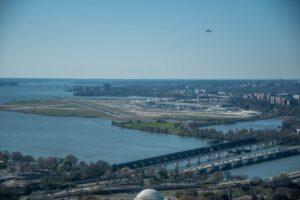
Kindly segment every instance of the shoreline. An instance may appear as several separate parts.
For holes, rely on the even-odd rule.
[[[112,116],[110,113],[116,114],[116,109],[106,113],[103,113],[110,109],[108,107],[104,109],[95,107],[92,103],[90,107],[86,106],[86,102],[82,103],[75,100],[68,101],[60,100],[30,100],[32,101],[11,102],[3,104],[0,104],[0,111],[47,116],[54,117],[71,117],[94,118],[109,120],[112,125],[123,128],[142,131],[150,133],[168,134],[198,138],[191,133],[190,129],[185,130],[181,128],[183,124],[192,123],[194,127],[201,127],[218,125],[235,124],[241,122],[248,122],[267,119],[278,118],[285,118],[285,116],[269,115],[258,115],[245,118],[230,117],[210,116],[198,116],[199,120],[191,119],[187,116],[183,116],[187,119],[178,120],[174,120],[174,116],[164,117],[150,117],[137,120],[136,117],[132,118],[133,117],[124,118]],[[202,138],[219,139],[219,135],[217,138],[210,136]],[[134,126],[134,122],[138,122]]]

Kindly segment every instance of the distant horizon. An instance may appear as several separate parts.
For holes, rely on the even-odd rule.
[[[194,81],[201,80],[300,80],[300,78],[230,78],[232,79],[226,78],[200,78],[196,79],[192,78],[91,78],[84,78],[76,77],[72,78],[58,77],[1,77],[0,75],[0,79],[48,79],[73,80],[71,79],[76,80],[192,80],[190,81],[196,80]]]

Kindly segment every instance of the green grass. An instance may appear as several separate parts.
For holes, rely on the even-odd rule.
[[[50,116],[54,116],[73,117],[77,117],[96,118],[103,118],[108,119],[112,117],[104,113],[96,111],[82,110],[76,109],[78,110],[61,109],[57,108],[59,109],[41,109],[33,110],[35,109],[25,110],[17,110],[19,111],[7,109],[6,110],[7,111],[9,111],[18,112],[30,114],[34,114]],[[1,109],[4,110],[5,109]]]
[[[113,124],[126,128],[133,129],[151,132],[166,133],[168,133],[180,135],[184,135],[184,131],[181,128],[180,124],[173,122],[154,121],[150,122],[146,121],[128,121],[126,122],[116,122]]]
[[[66,116],[83,117],[104,117],[104,115],[103,113],[86,110],[77,110],[59,109],[40,109],[42,110],[33,111],[29,112],[35,114],[39,114],[53,116]]]
[[[6,105],[19,106],[40,106],[55,105],[64,104],[66,103],[61,100],[53,100],[49,99],[51,100],[31,100],[21,101],[6,103]]]

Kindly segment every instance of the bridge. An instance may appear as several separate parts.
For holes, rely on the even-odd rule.
[[[246,139],[238,140],[230,142],[223,143],[210,146],[211,147],[205,147],[188,150],[169,154],[143,159],[135,161],[128,162],[120,164],[114,164],[112,167],[114,171],[115,171],[122,168],[127,168],[134,169],[148,167],[154,165],[165,163],[173,161],[179,160],[190,157],[198,156],[204,154],[229,148],[237,147],[238,146],[252,144],[258,142],[257,139],[253,138],[248,138]]]
[[[190,168],[183,170],[184,171],[197,171],[200,173],[212,173],[216,171],[222,171],[241,167],[258,163],[282,158],[291,156],[298,155],[300,154],[300,146],[292,146],[288,147],[278,147],[275,149],[270,150],[262,152],[258,152],[253,154],[242,156],[234,158],[228,158],[230,159],[216,161],[214,162],[204,163],[196,167]]]

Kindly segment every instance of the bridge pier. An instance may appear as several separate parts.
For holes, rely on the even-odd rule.
[[[243,160],[242,158],[242,164],[243,166],[247,164],[248,162],[248,158],[244,158]]]
[[[169,154],[158,156],[153,157],[139,160],[127,162],[126,163],[118,164],[113,165],[113,170],[115,171],[119,169],[121,169],[125,167],[132,169],[142,168],[152,166],[160,166],[160,164],[173,162],[177,160],[183,160],[186,158],[197,157],[195,156],[206,155],[212,152],[216,152],[220,150],[227,149],[231,149],[238,146],[245,145],[249,145],[249,144],[257,142],[258,141],[254,138],[250,138],[248,139],[238,140],[230,142],[228,142],[208,147],[204,147],[183,151]],[[212,155],[208,155],[208,157],[207,161],[209,161],[213,158]],[[217,157],[220,158],[220,156],[218,153]],[[198,162],[198,164],[200,160],[199,158]]]
[[[251,145],[249,145],[245,147],[245,150],[251,150]]]
[[[190,166],[190,160],[189,158],[186,162],[186,165],[184,165],[188,168],[190,168],[191,164]]]
[[[178,160],[175,164],[175,168],[179,169],[179,163]]]
[[[229,157],[229,153],[227,151],[223,153],[225,154],[224,157],[227,158]]]
[[[201,163],[201,158],[199,157],[197,157],[196,165],[200,165]]]
[[[257,145],[255,144],[251,146],[252,150],[255,150],[253,151],[257,150]]]
[[[207,155],[207,161],[211,161],[211,155],[209,155],[211,154]]]

